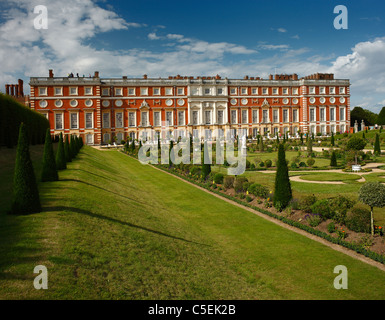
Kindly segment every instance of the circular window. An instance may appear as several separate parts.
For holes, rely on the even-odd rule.
[[[311,104],[314,104],[315,102],[315,98],[313,97],[312,96],[309,100]]]
[[[63,101],[59,99],[60,100],[56,100],[55,102],[55,106],[60,108],[61,106],[62,108],[63,102]]]
[[[186,103],[185,102],[183,99],[179,99],[178,101],[178,105],[181,106],[182,106]]]
[[[74,99],[70,101],[70,106],[72,107],[76,107],[78,105],[78,101]]]
[[[102,102],[102,106],[104,107],[108,107],[110,104],[111,103],[107,100],[105,100]]]
[[[89,99],[88,98],[85,102],[85,104],[87,107],[91,107],[93,105],[93,101]]]
[[[289,99],[285,98],[284,97],[283,102],[285,105],[289,103]]]
[[[241,102],[244,106],[245,105],[248,103],[248,100],[246,99],[242,99]]]
[[[332,97],[329,99],[330,103],[335,103],[335,99],[336,98]]]
[[[167,106],[171,106],[173,103],[174,102],[170,99],[168,99],[167,101],[166,99],[166,104]]]
[[[42,108],[46,108],[48,104],[46,100],[42,100],[39,102],[39,106]]]
[[[292,101],[293,104],[298,104],[298,99],[296,98],[295,97]]]
[[[324,97],[321,97],[320,99],[320,103],[324,104],[326,100]]]
[[[116,100],[115,102],[115,106],[120,107],[124,104],[123,103],[122,100]]]
[[[237,99],[231,99],[230,103],[233,105],[237,104]]]
[[[339,98],[340,103],[345,103],[345,99],[346,98],[343,97]]]

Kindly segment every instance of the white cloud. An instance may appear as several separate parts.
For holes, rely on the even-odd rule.
[[[152,40],[156,40],[160,39],[160,37],[156,35],[156,34],[154,31],[153,33],[149,33],[148,36],[149,39]]]
[[[282,33],[286,33],[288,31],[284,28],[278,28],[277,31]]]

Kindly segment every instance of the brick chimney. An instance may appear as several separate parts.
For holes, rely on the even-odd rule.
[[[23,87],[23,81],[22,79],[18,79],[18,91],[19,89],[18,95],[22,97],[24,96]]]
[[[10,85],[8,84],[6,84],[5,87],[6,94],[9,95],[10,93]]]
[[[94,78],[99,78],[99,71],[95,71],[94,74]]]
[[[53,78],[54,77],[53,70],[51,69],[49,69],[49,78]]]
[[[147,79],[147,74],[144,74],[143,77],[143,79]]]

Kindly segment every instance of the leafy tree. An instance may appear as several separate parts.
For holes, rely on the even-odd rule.
[[[363,139],[356,136],[352,136],[348,141],[346,147],[347,150],[350,150],[354,151],[355,155],[355,162],[357,165],[357,155],[358,151],[360,151],[365,148],[366,144],[366,141]]]
[[[278,148],[278,153],[277,168],[275,180],[275,187],[273,201],[274,207],[280,210],[286,208],[292,198],[292,194],[291,185],[289,177],[288,168],[285,156],[285,152],[284,145],[280,144]]]
[[[333,149],[331,157],[330,166],[335,167],[337,166],[337,160],[335,151]]]
[[[61,132],[60,134],[58,146],[56,153],[56,166],[57,170],[62,170],[66,169],[66,160],[64,148],[63,136]]]
[[[354,126],[355,121],[360,124],[363,119],[366,125],[374,125],[379,122],[378,121],[378,115],[370,111],[371,110],[364,109],[361,107],[357,106],[352,109],[350,116],[351,122],[351,127],[355,127]]]
[[[380,143],[379,136],[376,132],[376,135],[374,147],[374,154],[378,155],[382,154],[381,153]]]
[[[48,127],[46,134],[44,149],[43,160],[41,179],[42,182],[49,181],[56,181],[59,179],[56,165],[54,153],[52,143],[50,132],[50,130]]]
[[[378,116],[377,120],[377,124],[381,125],[385,125],[385,105],[381,110]]]
[[[32,162],[30,157],[29,146],[26,127],[22,122],[19,130],[19,135],[17,149],[15,167],[13,185],[13,201],[10,213],[15,214],[26,214],[41,212],[41,206],[37,184]]]
[[[380,208],[385,207],[385,186],[378,182],[367,182],[360,188],[359,193],[359,198],[358,196],[359,201],[371,207],[371,234],[374,235],[374,225],[373,208],[376,207]]]

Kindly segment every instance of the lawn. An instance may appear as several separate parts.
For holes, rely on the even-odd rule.
[[[6,215],[3,209],[0,215],[0,264],[0,299],[372,299],[384,299],[385,272],[350,257],[298,234],[281,227],[149,166],[142,165],[137,161],[117,151],[100,151],[85,146],[76,160],[70,163],[67,170],[60,172],[60,181],[39,184],[44,212],[37,214],[17,217]],[[33,289],[34,267],[40,264],[48,268],[48,290]],[[348,269],[349,290],[336,290],[333,286],[336,265],[345,265]],[[0,167],[0,190],[9,190],[12,167],[9,163]],[[1,208],[8,208],[10,201],[9,193],[1,198]],[[39,158],[36,150],[35,165],[39,172]],[[10,160],[10,156],[1,159],[3,164]],[[258,173],[270,179],[275,175]]]

